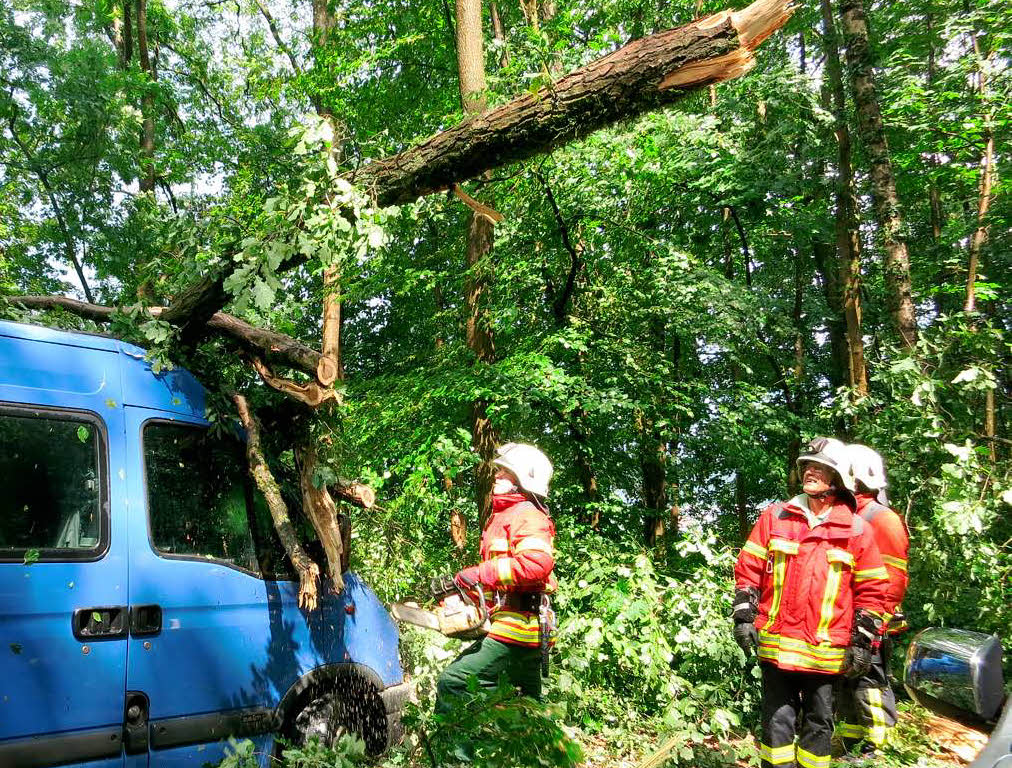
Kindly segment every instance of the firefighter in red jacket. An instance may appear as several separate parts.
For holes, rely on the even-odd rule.
[[[869,669],[864,675],[846,680],[842,688],[839,707],[840,729],[846,747],[851,751],[860,744],[862,753],[870,754],[885,744],[897,718],[895,698],[888,677],[891,644],[888,637],[901,632],[907,627],[902,617],[901,604],[908,584],[907,563],[909,540],[906,526],[902,518],[885,504],[886,477],[881,456],[870,447],[852,443],[847,449],[852,478],[855,486],[856,511],[871,528],[888,574],[888,585],[885,608],[888,620],[887,634]]]
[[[556,531],[544,505],[553,468],[548,458],[534,446],[508,442],[499,448],[494,462],[497,467],[492,500],[492,513],[483,531],[480,546],[481,563],[462,570],[452,578],[457,587],[474,592],[482,589],[490,605],[491,628],[488,635],[468,648],[444,670],[437,682],[436,712],[446,711],[452,698],[466,693],[468,679],[474,675],[482,688],[495,688],[502,673],[525,695],[540,699],[542,666],[546,662],[554,621],[548,597],[557,587],[554,575],[553,540]],[[433,584],[433,592],[444,590],[444,577]]]
[[[833,718],[833,688],[841,673],[857,677],[865,672],[880,641],[887,584],[886,572],[870,528],[854,511],[854,500],[844,443],[832,438],[816,438],[798,459],[804,493],[785,503],[773,504],[762,512],[740,554],[735,567],[734,636],[747,655],[757,650],[762,674],[762,724],[760,754],[762,767],[829,768]],[[795,745],[796,719],[801,714],[800,734]]]

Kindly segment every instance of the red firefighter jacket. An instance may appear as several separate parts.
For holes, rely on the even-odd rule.
[[[846,648],[850,643],[854,609],[864,608],[883,615],[886,611],[887,574],[870,528],[847,504],[836,501],[824,521],[810,527],[807,496],[800,495],[788,502],[769,506],[761,514],[739,556],[735,568],[736,588],[757,588],[760,597],[755,625],[759,631],[758,657],[785,670],[833,674],[841,672]]]
[[[889,614],[900,614],[900,607],[908,585],[907,567],[909,543],[908,533],[903,519],[894,511],[878,502],[873,495],[858,493],[856,497],[857,503],[857,513],[871,526],[875,540],[882,557],[889,578],[885,607]],[[897,632],[905,628],[905,624],[894,623],[890,623],[890,631]]]
[[[498,606],[492,609],[490,637],[510,644],[537,647],[539,643],[538,615],[536,611],[518,610],[508,605],[510,594],[553,592],[558,588],[552,571],[554,567],[553,546],[555,527],[549,516],[519,494],[493,496],[493,512],[482,534],[480,548],[481,563],[470,570],[481,584],[496,594]]]

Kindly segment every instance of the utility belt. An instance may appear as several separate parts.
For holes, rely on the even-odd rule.
[[[498,608],[515,611],[535,614],[538,616],[539,646],[541,653],[541,675],[547,678],[549,670],[549,654],[551,637],[557,627],[556,616],[552,608],[550,594],[543,592],[509,592],[497,594],[495,603]]]
[[[519,611],[533,613],[538,613],[540,609],[543,592],[509,592],[502,595],[501,599],[497,601],[502,608],[513,611]]]

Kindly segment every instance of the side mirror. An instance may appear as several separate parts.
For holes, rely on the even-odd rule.
[[[984,721],[990,721],[996,717],[1005,695],[1002,668],[1002,645],[996,636],[958,629],[929,628],[920,632],[910,644],[907,654],[904,678],[904,685],[911,697],[920,704],[941,714],[952,713],[953,708],[959,712],[970,714]]]

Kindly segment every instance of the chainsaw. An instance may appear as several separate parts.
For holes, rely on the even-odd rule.
[[[477,603],[467,592],[457,587],[452,592],[448,592],[438,597],[436,607],[429,609],[422,608],[415,602],[393,603],[390,607],[390,611],[395,620],[434,630],[452,638],[470,640],[482,638],[489,632],[490,624],[483,592],[479,592],[479,599]]]

